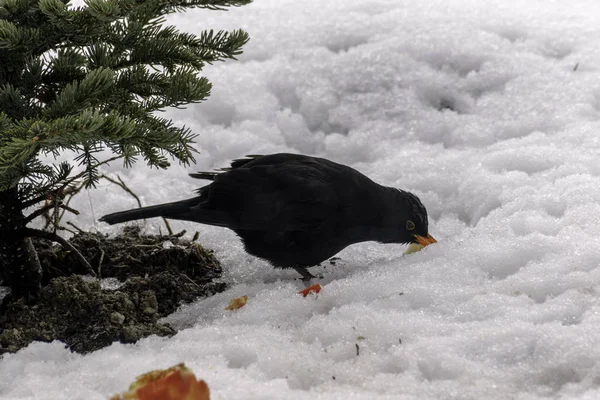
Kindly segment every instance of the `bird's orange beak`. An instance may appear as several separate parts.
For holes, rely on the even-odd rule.
[[[424,247],[437,242],[429,233],[427,236],[414,235],[418,243]]]

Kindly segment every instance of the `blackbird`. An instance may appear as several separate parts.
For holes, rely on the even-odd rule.
[[[104,215],[100,220],[112,224],[147,218],[158,217],[191,221],[232,229],[242,240],[248,253],[268,261],[275,267],[296,269],[306,282],[313,277],[306,267],[315,266],[352,244],[365,241],[375,241],[383,243],[417,243],[425,246],[436,241],[428,232],[428,220],[426,208],[416,196],[408,192],[378,184],[353,168],[321,158],[294,154],[282,153],[249,157],[232,161],[230,168],[225,168],[217,172],[202,172],[190,174],[193,178],[211,180],[211,183],[197,190],[199,196],[189,199]]]

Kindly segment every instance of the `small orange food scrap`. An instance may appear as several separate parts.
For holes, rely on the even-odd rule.
[[[229,304],[225,309],[226,310],[236,310],[246,305],[248,299],[248,295],[245,295],[240,297],[232,299]]]
[[[302,294],[305,298],[309,293],[318,293],[320,292],[322,288],[320,284],[317,283],[317,284],[312,285],[298,292],[298,294]]]
[[[207,384],[202,380],[197,380],[193,372],[182,363],[164,370],[158,370],[152,371],[138,377],[135,382],[130,385],[129,391],[121,395],[114,396],[109,400],[210,400],[210,393]]]

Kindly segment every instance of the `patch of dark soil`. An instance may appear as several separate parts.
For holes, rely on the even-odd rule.
[[[36,244],[44,271],[43,287],[40,296],[34,304],[27,304],[22,300],[4,304],[0,316],[0,354],[17,351],[33,341],[48,341],[59,340],[65,343],[71,350],[84,353],[102,348],[116,341],[131,343],[150,335],[168,336],[176,333],[170,325],[158,323],[158,319],[175,311],[180,304],[190,302],[198,297],[211,295],[225,289],[225,283],[214,281],[221,276],[220,264],[210,251],[193,242],[181,239],[181,235],[169,236],[147,236],[141,234],[139,228],[129,227],[122,234],[112,238],[96,233],[79,233],[70,240],[80,251],[102,278],[117,278],[122,284],[116,289],[103,289],[99,280],[77,276],[86,272],[77,257],[67,249],[42,242]]]
[[[213,255],[212,251],[204,249],[199,244],[181,239],[181,234],[166,236],[151,236],[141,234],[140,228],[136,226],[125,227],[122,234],[113,238],[97,233],[89,233],[85,232],[75,235],[70,241],[90,263],[100,278],[113,277],[123,281],[132,276],[141,276],[152,275],[168,270],[176,270],[184,273],[194,281],[209,282],[221,274],[220,264]],[[73,252],[66,250],[61,246],[51,246],[36,243],[44,272],[44,282],[47,283],[50,279],[68,274],[87,274],[87,271]]]

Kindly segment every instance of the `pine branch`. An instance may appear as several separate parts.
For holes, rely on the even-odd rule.
[[[156,115],[158,111],[204,101],[210,95],[211,83],[199,74],[204,65],[237,57],[248,40],[248,34],[238,29],[230,32],[209,30],[198,35],[179,31],[175,27],[166,25],[166,14],[195,8],[218,9],[249,4],[250,0],[202,0],[198,1],[160,0],[86,0],[85,7],[71,7],[67,0],[0,0],[0,137],[0,192],[17,187],[23,209],[37,204],[64,191],[76,178],[85,186],[94,186],[99,180],[100,153],[109,149],[127,167],[142,159],[152,167],[167,168],[174,159],[185,165],[194,162],[193,133],[186,126],[176,126],[169,120]],[[71,178],[72,166],[45,161],[44,156],[58,157],[65,151],[75,152],[75,161],[82,170]],[[27,222],[40,215],[45,211],[34,211]]]
[[[22,200],[21,204],[23,210],[27,208],[31,207],[47,199],[49,189],[54,186],[53,191],[59,191],[63,190],[67,187],[72,184],[83,176],[84,172],[83,172],[68,178],[66,177],[52,184],[46,185],[49,187],[45,190],[41,190],[35,191],[40,194],[35,197],[27,196],[23,194],[21,196]],[[108,164],[121,158],[121,156],[115,156],[98,163],[96,166],[97,167]],[[65,163],[71,170],[73,168],[67,163]],[[54,185],[59,185],[55,187]],[[70,169],[69,172],[70,175]]]

